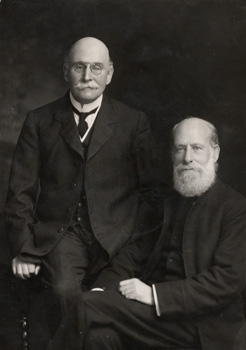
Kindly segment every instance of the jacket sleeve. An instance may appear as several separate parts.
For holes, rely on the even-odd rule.
[[[38,126],[31,111],[27,116],[21,131],[14,154],[11,169],[7,199],[5,210],[5,218],[6,230],[8,235],[11,253],[14,256],[21,254],[21,247],[31,234],[30,224],[34,222],[34,214],[39,185],[40,161],[40,155],[38,131]]]
[[[150,232],[146,234],[139,236],[137,240],[131,242],[121,249],[119,253],[113,258],[108,266],[101,272],[99,276],[93,284],[91,288],[101,288],[105,290],[113,290],[118,291],[119,282],[123,280],[132,278],[140,276],[144,270],[147,261],[152,251],[155,244],[160,231],[161,227],[158,227],[155,232]]]
[[[233,299],[241,296],[245,287],[246,265],[246,204],[244,200],[239,201],[233,200],[225,205],[223,220],[218,243],[214,254],[213,261],[210,267],[183,280],[159,283],[155,284],[161,316],[166,316],[177,317],[191,315],[200,315],[220,310],[225,306],[233,302]],[[206,249],[206,243],[203,248]]]

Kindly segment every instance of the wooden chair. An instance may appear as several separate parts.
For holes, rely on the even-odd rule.
[[[39,350],[39,343],[46,343],[54,332],[59,322],[59,307],[51,290],[41,282],[39,278],[35,277],[31,279],[33,280],[21,281],[20,282],[21,300],[20,301],[20,317],[21,339],[21,350],[30,350],[32,349]]]
[[[21,350],[30,350],[29,331],[29,320],[30,306],[29,289],[28,284],[24,281],[20,281],[21,298],[20,313],[20,318],[21,338]]]

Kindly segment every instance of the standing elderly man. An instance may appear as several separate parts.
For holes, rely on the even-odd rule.
[[[94,286],[106,291],[86,293],[78,299],[69,313],[70,318],[66,320],[54,339],[51,349],[81,349],[84,343],[83,350],[150,349],[192,349],[215,350],[244,350],[246,346],[246,326],[243,307],[242,292],[245,287],[246,265],[246,202],[244,198],[229,187],[221,183],[216,177],[217,160],[219,155],[219,147],[217,133],[213,125],[201,119],[189,118],[176,125],[173,130],[173,147],[174,187],[177,191],[164,204],[164,223],[159,237],[155,244],[152,236],[125,247],[112,261],[110,266],[99,277]],[[149,259],[142,275],[139,279],[141,266],[149,255]]]
[[[64,76],[70,88],[69,92],[58,100],[28,113],[18,141],[13,160],[6,209],[6,224],[13,256],[12,267],[15,275],[23,279],[39,273],[41,278],[47,285],[52,286],[59,297],[64,311],[74,297],[79,291],[86,276],[98,273],[131,237],[151,228],[149,214],[153,208],[153,197],[155,181],[156,157],[153,138],[147,118],[145,114],[107,97],[103,93],[113,76],[113,66],[106,44],[95,38],[87,37],[77,41],[72,47],[64,65]]]

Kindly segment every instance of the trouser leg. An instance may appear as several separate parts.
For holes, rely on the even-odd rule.
[[[107,350],[113,349],[115,350],[122,349],[123,342],[118,333],[113,330],[111,326],[107,326],[107,322],[105,322],[106,326],[103,325],[95,328],[91,327],[91,321],[87,323],[86,316],[86,312],[83,301],[82,293],[81,296],[72,304],[70,309],[60,325],[59,328],[54,337],[49,343],[48,350],[80,350],[84,349],[93,350]]]
[[[93,275],[97,272],[99,268],[107,263],[108,256],[98,242],[94,239],[91,240],[92,244],[90,245],[84,242],[84,233],[79,226],[74,226],[69,229],[51,252],[42,259],[41,278],[45,284],[52,289],[58,306],[50,308],[56,315],[52,318],[56,320],[51,322],[50,316],[47,320],[49,325],[51,337],[53,336],[63,317],[65,317],[72,303],[81,293],[82,284],[86,277],[86,283],[93,281]]]
[[[42,281],[47,285],[49,290],[53,294],[54,304],[49,306],[47,313],[47,322],[49,329],[50,337],[53,337],[62,319],[66,314],[72,302],[81,291],[81,285],[85,277],[89,261],[87,250],[79,235],[71,230],[67,232],[50,253],[42,259],[41,276]]]
[[[89,265],[89,260],[87,248],[81,239],[78,232],[71,229],[61,239],[52,251],[42,259],[41,276],[42,280],[50,287],[53,289],[54,293],[58,298],[61,306],[62,314],[66,314],[67,310],[70,306],[71,303],[81,290],[81,285],[86,273],[86,270]]]
[[[122,349],[124,345],[123,341],[118,333],[113,329],[109,327],[102,327],[100,328],[92,328],[90,329],[85,337],[84,341],[84,345],[83,349],[86,350],[112,350],[110,349],[118,350]],[[126,350],[125,346],[124,349]]]
[[[58,350],[63,350],[81,349],[84,343],[84,350],[90,350],[93,342],[96,350],[103,338],[104,349],[101,345],[101,350],[128,349],[125,345],[121,345],[124,340],[129,344],[134,344],[134,348],[145,349],[155,348],[170,349],[183,349],[200,348],[200,343],[195,322],[186,320],[176,321],[158,317],[155,311],[155,307],[143,304],[136,301],[128,300],[120,294],[116,292],[89,292],[80,297],[75,301],[64,320],[62,328],[60,327],[54,339],[51,349]],[[111,335],[111,339],[107,339],[107,329],[114,331]],[[118,347],[114,348],[113,341]],[[93,334],[93,341],[89,339]]]
[[[173,320],[156,316],[155,307],[143,304],[136,301],[128,300],[119,293],[113,292],[90,292],[83,295],[83,305],[85,316],[86,327],[90,330],[96,328],[110,327],[117,332],[122,340],[135,344],[139,344],[141,349],[158,348],[168,349],[193,348],[200,348],[200,342],[196,322],[192,320]]]

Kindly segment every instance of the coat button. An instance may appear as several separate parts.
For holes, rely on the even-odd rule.
[[[58,230],[59,233],[62,233],[64,230],[63,226],[62,228],[61,226]]]
[[[81,217],[79,217],[76,219],[80,222],[81,221]]]
[[[78,205],[80,208],[82,205],[81,201]]]
[[[74,182],[72,185],[72,188],[76,188],[77,186],[76,182],[75,184]]]

